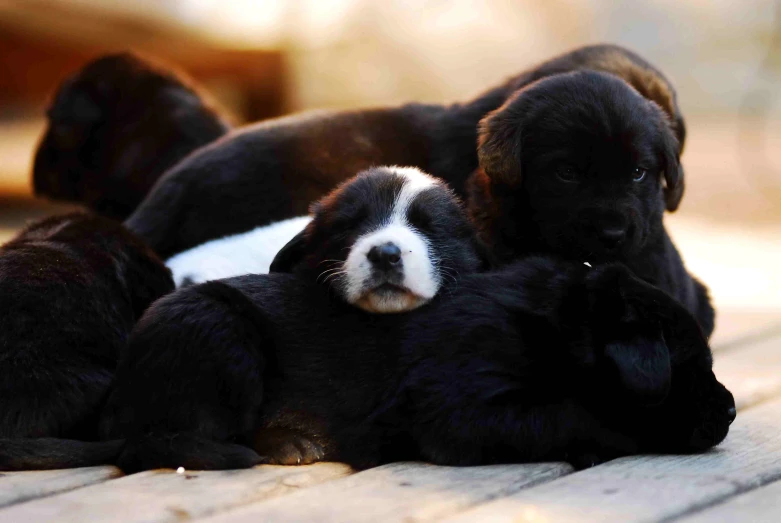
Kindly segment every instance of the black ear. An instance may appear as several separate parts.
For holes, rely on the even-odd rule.
[[[664,137],[664,141],[663,145],[664,151],[664,180],[665,184],[664,191],[665,206],[668,211],[673,212],[679,207],[684,191],[685,184],[684,179],[684,172],[680,160],[681,144],[674,136],[671,129],[666,128],[662,130]]]
[[[521,149],[521,132],[522,114],[517,110],[518,98],[517,96],[498,109],[490,113],[480,121],[478,132],[478,157],[480,166],[491,180],[492,182],[513,185],[519,184],[521,180],[521,165],[520,161]]]
[[[612,363],[622,389],[631,396],[634,401],[647,406],[659,404],[667,397],[671,386],[671,365],[669,352],[661,332],[649,335],[633,336],[626,341],[609,343],[605,349],[605,355]]]
[[[270,266],[270,273],[292,273],[294,269],[303,259],[306,254],[306,247],[307,243],[305,233],[307,229],[305,228],[293,238],[277,253]]]

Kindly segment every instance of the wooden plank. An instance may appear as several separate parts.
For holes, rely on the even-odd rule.
[[[554,521],[558,522],[581,521],[619,522],[654,521],[670,518],[713,504],[723,499],[781,478],[781,399],[753,408],[738,416],[726,441],[719,447],[703,454],[680,456],[641,456],[621,459],[544,484],[466,511],[446,521]]]
[[[443,467],[419,463],[395,463],[362,472],[341,480],[329,482],[282,498],[255,504],[209,518],[209,522],[224,521],[236,522],[303,521],[332,522],[425,521],[437,519],[500,496],[507,495],[526,487],[548,481],[572,471],[571,466],[561,463],[521,465],[501,465],[474,467]]]
[[[766,400],[781,393],[781,332],[772,337],[719,353],[715,354],[714,371],[719,380],[733,393],[739,410]]]
[[[714,351],[718,352],[725,350],[781,332],[781,310],[749,310],[724,308],[716,311],[716,327],[710,341]]]
[[[118,468],[110,466],[100,466],[61,470],[6,472],[0,473],[0,507],[71,490],[122,476],[121,472]]]
[[[298,467],[264,466],[243,470],[186,472],[179,474],[171,470],[148,471],[44,499],[16,505],[0,510],[0,521],[14,521],[81,522],[85,521],[160,522],[175,521],[209,515],[215,512],[255,501],[283,495],[307,486],[347,475],[353,471],[344,464],[323,463],[314,465]]]
[[[724,503],[683,518],[677,521],[688,523],[729,523],[742,521],[754,523],[776,523],[781,521],[781,482],[776,482],[766,486],[735,497]]]

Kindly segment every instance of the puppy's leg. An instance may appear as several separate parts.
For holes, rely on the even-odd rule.
[[[579,403],[571,399],[522,408],[514,400],[492,405],[464,402],[459,406],[451,405],[435,416],[426,416],[427,422],[415,424],[413,432],[423,458],[437,464],[450,465],[473,465],[490,463],[531,462],[547,460],[565,460],[580,468],[595,465],[614,458],[635,453],[638,449],[631,439],[605,427]]]
[[[155,302],[134,329],[127,352],[118,369],[116,382],[102,421],[103,438],[125,438],[129,441],[117,464],[128,471],[162,467],[179,467],[210,469],[242,468],[257,464],[262,460],[248,445],[262,406],[264,387],[263,377],[268,361],[264,354],[264,345],[271,342],[264,335],[265,320],[251,301],[237,289],[216,281],[180,290]]]

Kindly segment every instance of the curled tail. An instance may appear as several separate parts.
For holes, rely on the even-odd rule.
[[[124,444],[124,440],[117,440],[93,442],[53,438],[35,438],[23,439],[0,439],[0,471],[59,469],[114,464]]]

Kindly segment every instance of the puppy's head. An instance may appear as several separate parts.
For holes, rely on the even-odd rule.
[[[79,202],[102,214],[116,218],[124,218],[133,210],[165,170],[194,149],[212,141],[227,132],[229,126],[184,78],[127,54],[117,54],[97,59],[69,78],[60,86],[47,112],[48,126],[38,146],[33,166],[33,186],[36,194],[60,200]]]
[[[345,301],[370,312],[391,313],[413,309],[432,299],[446,282],[466,273],[478,270],[485,261],[470,224],[459,201],[443,182],[416,169],[405,167],[378,167],[360,173],[312,206],[313,221],[280,251],[271,266],[271,272],[296,272],[329,286]]]
[[[598,261],[621,259],[640,249],[650,237],[661,230],[663,209],[676,209],[682,195],[683,183],[679,159],[679,145],[667,114],[655,103],[645,98],[626,82],[611,74],[587,71],[551,76],[521,90],[503,106],[486,117],[481,123],[478,152],[484,179],[495,205],[505,206],[493,219],[500,222],[503,216],[511,215],[523,224],[492,223],[488,226],[526,229],[526,236],[567,257]]]

